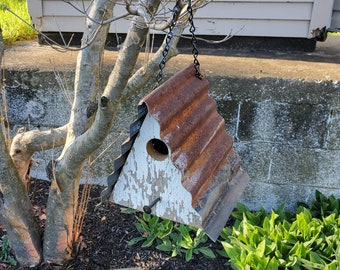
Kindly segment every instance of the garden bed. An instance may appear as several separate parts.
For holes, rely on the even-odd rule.
[[[193,259],[186,263],[184,256],[171,257],[168,253],[159,251],[153,247],[147,248],[141,248],[141,244],[129,246],[128,241],[140,235],[135,226],[135,216],[130,214],[123,214],[120,207],[110,203],[101,205],[95,210],[94,210],[99,201],[98,198],[103,188],[102,186],[94,185],[91,190],[90,200],[84,222],[84,226],[81,235],[82,240],[78,245],[78,251],[75,258],[63,266],[59,266],[43,265],[36,269],[80,269],[84,270],[133,268],[150,269],[183,269],[188,270],[192,269],[199,270],[212,269],[216,270],[223,269],[229,269],[225,267],[226,259],[216,254],[216,259],[210,259],[206,258],[202,255],[194,255]],[[49,187],[49,181],[32,180],[30,186],[31,196],[36,214],[43,227],[45,216],[45,210]],[[0,269],[23,269],[4,262],[0,264]],[[219,242],[214,243],[210,241],[207,245],[210,245],[213,250],[223,249]],[[1,227],[1,235],[6,234]]]

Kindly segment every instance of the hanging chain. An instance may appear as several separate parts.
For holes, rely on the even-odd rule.
[[[187,10],[189,17],[188,19],[190,26],[189,30],[192,35],[191,43],[193,48],[192,50],[193,58],[194,56],[195,75],[197,78],[202,79],[203,77],[203,76],[200,71],[200,64],[198,60],[198,52],[199,54],[197,47],[197,40],[195,35],[195,31],[196,29],[194,25],[193,18],[193,11],[191,3],[191,0],[188,0],[188,5]]]
[[[166,36],[165,45],[162,55],[163,57],[159,65],[159,70],[156,76],[157,84],[158,86],[162,80],[163,76],[163,72],[167,59],[168,54],[170,49],[170,43],[173,36],[173,30],[176,24],[176,22],[181,11],[180,4],[181,0],[177,0],[174,8],[172,12],[172,17],[169,28],[169,31]],[[195,76],[200,79],[204,77],[200,71],[200,64],[198,60],[198,56],[197,41],[195,34],[196,29],[194,25],[193,18],[193,10],[191,4],[191,0],[188,0],[187,12],[189,16],[188,20],[190,25],[189,30],[192,36],[191,43],[193,48],[192,52],[194,59],[195,72]]]
[[[162,59],[159,65],[159,70],[156,76],[157,84],[159,85],[162,80],[163,76],[163,71],[167,60],[167,56],[169,52],[170,48],[170,43],[173,36],[173,30],[176,24],[177,19],[181,10],[180,6],[179,5],[180,0],[177,0],[176,3],[175,8],[174,6],[172,18],[170,24],[169,31],[166,36],[165,45],[164,49],[162,53],[163,58]]]

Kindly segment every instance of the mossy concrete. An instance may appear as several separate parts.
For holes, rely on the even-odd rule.
[[[340,61],[311,62],[296,60],[284,60],[285,65],[291,62],[290,70],[298,66],[301,70],[301,79],[293,72],[282,72],[281,76],[274,71],[270,73],[266,64],[270,64],[272,70],[276,65],[279,70],[284,62],[279,59],[252,58],[248,56],[201,56],[201,65],[210,83],[210,95],[216,100],[219,113],[224,117],[227,131],[235,138],[234,147],[242,158],[243,166],[252,178],[243,195],[241,200],[252,208],[257,209],[262,205],[268,210],[283,203],[290,209],[295,208],[297,202],[308,203],[314,197],[315,189],[328,195],[333,194],[340,198],[340,77],[339,73]],[[21,126],[44,129],[64,125],[68,120],[71,104],[74,73],[73,63],[68,62],[63,66],[57,65],[52,69],[32,67],[29,62],[16,68],[13,63],[14,59],[12,55],[9,64],[5,64],[6,90],[11,128],[13,133]],[[112,132],[103,145],[94,155],[95,162],[91,170],[93,183],[105,184],[107,175],[111,173],[113,161],[120,153],[120,145],[128,136],[130,124],[134,121],[137,113],[137,105],[140,99],[153,89],[152,83],[125,101],[112,128]],[[32,176],[46,178],[45,167],[50,159],[58,156],[60,148],[34,155],[38,165],[32,169]],[[177,70],[191,61],[191,55],[184,55],[169,62],[166,74],[170,76]],[[313,67],[323,64],[323,69],[312,74]],[[243,66],[244,73],[236,74],[228,69],[241,71]],[[109,70],[111,64],[107,62],[105,72]],[[257,65],[257,72],[249,70]],[[234,57],[240,59],[236,63]],[[104,73],[103,86],[106,77]],[[232,61],[233,67],[229,66]]]

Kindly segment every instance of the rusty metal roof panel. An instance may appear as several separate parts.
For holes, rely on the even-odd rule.
[[[175,166],[183,172],[183,184],[195,199],[198,187],[204,186],[206,181],[209,181],[218,169],[221,161],[232,146],[233,142],[231,136],[227,134],[225,130],[224,119],[217,113],[215,101],[208,94],[208,81],[205,79],[202,81],[195,76],[195,70],[193,65],[189,65],[185,70],[170,79],[163,84],[160,91],[154,91],[145,97],[140,104],[146,103],[149,113],[159,122],[161,129],[161,137],[171,151],[171,157]],[[205,171],[204,168],[210,168]]]
[[[212,210],[219,208],[219,212],[230,208],[222,218],[222,223],[226,221],[225,215],[229,215],[249,179],[248,175],[240,167],[240,159],[232,147],[233,139],[225,130],[224,120],[217,112],[216,103],[208,94],[208,83],[206,79],[200,80],[195,75],[195,69],[193,65],[189,65],[186,69],[177,74],[164,83],[161,87],[145,97],[140,104],[147,104],[148,112],[159,122],[161,129],[161,137],[171,151],[171,158],[175,166],[183,172],[182,185],[192,194],[192,206],[200,213],[210,219]],[[234,201],[222,206],[221,201],[225,203],[226,197],[231,197],[228,191],[233,178],[237,178],[237,184],[238,188],[234,187]],[[212,225],[216,220],[212,219],[212,223],[206,220],[206,224]],[[216,195],[212,196],[214,191]]]

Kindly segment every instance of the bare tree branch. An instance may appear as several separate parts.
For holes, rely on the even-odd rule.
[[[126,87],[123,94],[124,99],[131,95],[143,87],[146,83],[150,81],[155,80],[156,76],[155,75],[159,69],[159,64],[163,58],[163,53],[165,46],[165,39],[162,45],[157,51],[151,59],[134,73],[134,75],[130,78]],[[177,45],[179,41],[180,37],[186,26],[186,22],[178,22],[173,31],[173,37],[171,40],[169,45],[170,49],[168,53],[166,61],[167,61],[178,54]]]
[[[30,167],[32,159],[32,155],[36,152],[49,149],[60,146],[64,145],[66,139],[67,129],[67,125],[56,129],[52,129],[47,131],[33,130],[25,132],[25,129],[20,129],[14,138],[13,138],[10,150],[10,155],[15,164],[18,171],[19,175],[25,185],[26,183],[26,176]]]
[[[109,24],[113,22],[124,18],[130,15],[136,15],[129,12],[118,16],[117,16],[104,20],[101,21],[94,18],[88,15],[88,10],[91,6],[92,4],[92,2],[86,10],[85,8],[84,1],[82,1],[83,5],[83,9],[81,9],[79,8],[70,1],[68,0],[63,0],[63,1],[71,6],[76,10],[82,14],[89,20],[96,24],[101,25]]]

